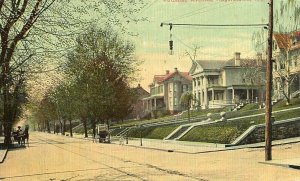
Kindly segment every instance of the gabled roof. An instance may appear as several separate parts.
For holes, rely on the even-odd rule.
[[[154,75],[154,80],[152,81],[159,83],[163,81],[166,75]]]
[[[290,48],[291,44],[290,43],[290,36],[288,34],[280,33],[274,33],[274,36],[273,34],[275,41],[276,41],[279,48],[282,49],[286,49]]]
[[[150,96],[150,93],[144,89],[144,88],[140,86],[140,83],[137,87],[133,88],[132,89],[136,95],[140,98],[142,98]]]
[[[196,62],[204,69],[219,69],[223,67],[225,65],[226,61],[222,60],[197,60]]]
[[[275,40],[276,41],[279,48],[282,49],[288,50],[289,49],[294,49],[299,48],[300,36],[300,30],[297,30],[292,32],[286,33],[282,33],[274,32],[273,36]],[[293,44],[294,40],[295,38],[296,40],[296,44]]]
[[[163,80],[164,81],[166,81],[172,78],[176,75],[180,75],[180,76],[185,78],[186,79],[191,81],[192,80],[192,76],[188,73],[190,72],[182,72],[176,71],[172,73],[167,75],[166,76]]]

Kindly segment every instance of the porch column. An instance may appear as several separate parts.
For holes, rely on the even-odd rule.
[[[204,103],[205,109],[208,105],[207,93],[207,89],[204,89]]]
[[[235,96],[235,92],[233,88],[232,89],[232,103],[234,103]]]
[[[212,101],[216,100],[215,99],[214,94],[214,89],[212,89]]]
[[[198,90],[198,96],[197,103],[198,101],[198,106],[202,105],[201,100],[202,94],[201,96],[201,92],[202,91]]]
[[[247,101],[249,101],[249,89],[247,89]]]
[[[156,98],[154,98],[154,109],[156,110],[157,105],[156,104]]]

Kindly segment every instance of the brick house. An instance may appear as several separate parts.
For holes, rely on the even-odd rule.
[[[135,102],[132,106],[132,110],[131,114],[126,118],[128,119],[139,119],[144,117],[145,115],[144,109],[143,106],[143,99],[150,96],[150,93],[145,90],[139,83],[138,86],[134,88],[132,88],[132,91],[136,97],[136,101]]]
[[[150,96],[144,99],[144,108],[146,112],[152,112],[160,110],[164,110],[172,114],[183,110],[180,104],[180,100],[181,96],[184,92],[191,91],[192,87],[191,82],[192,78],[188,72],[180,72],[176,67],[172,73],[168,69],[165,75],[154,75],[153,82],[149,85],[150,91]]]

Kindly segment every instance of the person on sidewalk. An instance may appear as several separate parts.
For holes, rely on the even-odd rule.
[[[18,128],[16,132],[17,132],[17,137],[18,139],[17,140],[19,145],[20,145],[23,133],[22,128],[21,130],[21,126],[18,126]]]

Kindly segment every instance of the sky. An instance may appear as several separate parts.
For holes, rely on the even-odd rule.
[[[235,52],[240,52],[242,57],[254,57],[256,53],[253,47],[252,38],[254,32],[262,31],[262,27],[237,27],[223,28],[209,27],[173,26],[171,31],[174,44],[174,54],[170,56],[169,51],[168,43],[170,39],[170,33],[169,26],[160,26],[161,22],[170,23],[203,24],[268,24],[268,0],[149,0],[148,5],[139,12],[136,16],[147,17],[148,21],[139,22],[135,24],[130,25],[129,30],[138,34],[138,36],[128,37],[136,44],[136,55],[143,63],[140,68],[141,69],[139,83],[148,91],[154,75],[164,74],[166,70],[174,71],[175,67],[184,72],[188,72],[191,66],[191,60],[185,54],[186,50],[191,53],[194,46],[200,47],[197,53],[197,59],[202,60],[219,60],[227,60],[233,57]],[[265,29],[265,37],[268,33]]]

